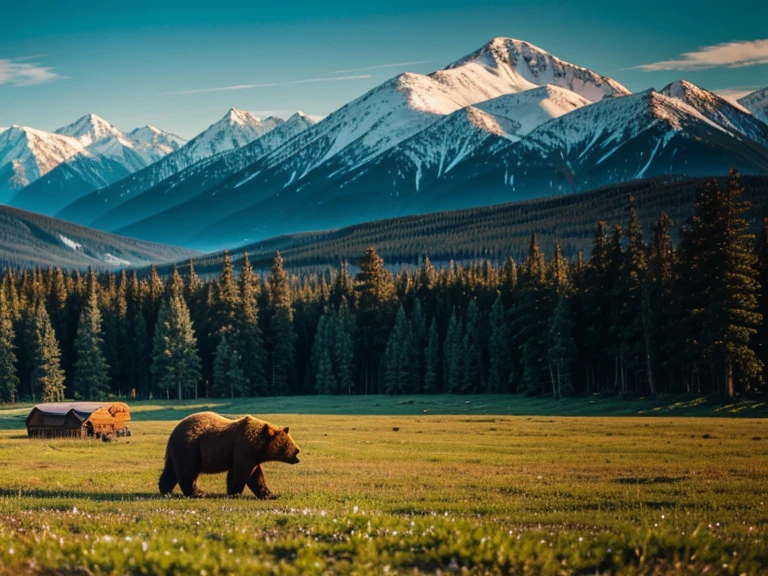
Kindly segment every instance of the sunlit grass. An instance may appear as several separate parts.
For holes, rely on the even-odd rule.
[[[446,398],[410,397],[356,399],[362,411],[407,412],[399,415],[296,415],[311,403],[323,412],[350,410],[347,399],[198,402],[179,410],[163,403],[134,406],[133,436],[116,442],[26,440],[20,413],[0,411],[4,429],[0,434],[0,564],[7,573],[154,573],[205,574],[429,572],[459,570],[481,573],[580,574],[763,573],[768,563],[768,421],[757,419],[705,418],[513,416],[462,413],[484,398]],[[159,497],[156,486],[168,434],[184,412],[210,408],[227,414],[255,413],[279,425],[288,425],[304,456],[300,465],[266,464],[267,481],[280,500],[263,502],[253,498],[193,500]],[[224,493],[224,475],[202,477],[202,490]],[[437,415],[451,406],[459,415]]]

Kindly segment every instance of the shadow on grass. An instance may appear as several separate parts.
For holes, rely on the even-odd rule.
[[[87,500],[97,502],[134,501],[152,500],[157,501],[180,500],[239,500],[249,498],[256,499],[248,494],[232,496],[222,493],[206,494],[205,498],[189,498],[183,495],[177,490],[169,495],[163,495],[158,492],[127,492],[123,493],[95,492],[90,492],[75,490],[20,489],[6,488],[0,488],[0,498],[13,499],[23,498],[45,500]]]

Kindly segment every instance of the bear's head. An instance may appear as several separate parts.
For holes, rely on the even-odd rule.
[[[292,464],[299,463],[298,455],[301,451],[292,438],[289,433],[289,427],[280,428],[267,423],[265,423],[262,430],[262,434],[266,442],[267,459]]]

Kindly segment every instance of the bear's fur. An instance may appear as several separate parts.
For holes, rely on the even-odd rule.
[[[185,417],[173,430],[168,441],[165,458],[165,467],[159,479],[159,490],[163,495],[172,492],[177,482],[185,496],[201,497],[206,495],[196,485],[199,473],[210,474],[227,472],[227,494],[232,495],[241,494],[247,485],[259,499],[277,498],[267,488],[262,464],[269,461],[278,461],[293,464],[299,463],[299,448],[290,436],[288,426],[282,429],[262,420],[249,416],[233,420],[211,412],[202,412]]]

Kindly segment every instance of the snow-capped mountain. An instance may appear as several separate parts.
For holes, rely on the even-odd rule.
[[[630,92],[617,82],[584,68],[567,63],[526,42],[498,37],[481,49],[444,69],[429,75],[405,73],[389,80],[331,114],[275,151],[249,167],[249,181],[236,188],[225,183],[215,191],[217,199],[207,202],[201,197],[215,193],[205,191],[195,203],[196,217],[185,206],[179,207],[191,219],[188,229],[199,230],[213,219],[221,219],[271,195],[280,194],[283,190],[310,186],[319,179],[348,174],[456,111],[497,97],[521,92],[549,84],[570,90],[588,101],[598,101],[607,96],[623,96]],[[176,217],[168,212],[166,222]],[[71,217],[69,212],[62,212],[62,217]]]
[[[738,103],[750,111],[753,115],[764,123],[768,124],[768,87],[758,90],[740,99]]]
[[[52,170],[62,162],[84,152],[84,146],[76,139],[31,128],[14,125],[0,133],[0,203],[6,203],[22,188]]]
[[[132,224],[180,204],[200,193],[213,187],[233,174],[237,173],[279,147],[292,138],[313,125],[315,121],[301,112],[297,112],[261,137],[240,148],[219,154],[200,161],[173,175],[145,191],[128,195],[126,201],[97,219],[93,224],[97,228],[110,231],[127,228]],[[103,190],[101,196],[109,195],[110,190]]]
[[[768,174],[768,132],[756,114],[761,99],[753,95],[747,104],[734,104],[686,81],[674,82],[659,92],[651,90],[634,95],[616,81],[579,66],[567,63],[526,42],[498,37],[475,52],[430,75],[406,73],[390,79],[312,125],[306,122],[290,130],[303,117],[297,115],[284,124],[274,118],[271,125],[234,110],[199,136],[154,165],[70,204],[59,216],[136,237],[208,250],[234,246],[280,234],[338,227],[366,220],[485,205],[581,191],[626,181],[662,175],[708,176],[726,173],[733,165],[746,174]],[[230,137],[231,133],[243,126],[272,131],[244,146]]]
[[[27,132],[26,142],[32,138],[40,142],[66,143],[67,154],[48,155],[39,152],[40,146],[34,143],[25,146],[34,155],[45,158],[45,171],[23,170],[24,158],[29,156],[24,147],[12,149],[8,156],[17,167],[16,174],[25,174],[24,178],[17,177],[14,181],[22,185],[14,186],[15,193],[7,195],[4,201],[16,207],[50,215],[85,194],[109,184],[151,164],[173,149],[174,137],[158,130],[156,142],[133,139],[102,118],[94,114],[88,114],[74,122],[51,133],[40,131]]]
[[[57,130],[55,134],[76,140],[84,149],[79,153],[66,160],[35,181],[30,183],[9,200],[9,204],[15,207],[48,215],[54,214],[70,203],[90,192],[108,185],[151,164],[164,154],[163,149],[135,141],[104,119],[94,114],[87,114],[71,124]]]
[[[496,38],[481,49],[444,69],[428,75],[405,73],[391,79],[328,116],[314,128],[265,159],[265,168],[273,169],[280,165],[276,178],[284,183],[305,177],[314,169],[322,165],[333,166],[341,170],[354,168],[424,129],[444,116],[462,108],[506,94],[512,94],[549,84],[569,89],[591,101],[597,101],[606,96],[621,96],[631,93],[617,82],[581,67],[564,62],[529,43],[507,38]]]
[[[174,134],[162,130],[151,125],[147,125],[129,132],[127,136],[141,148],[145,150],[155,161],[181,148],[186,142],[186,140]]]
[[[57,134],[66,135],[77,139],[94,156],[108,158],[123,165],[130,173],[147,166],[166,154],[164,148],[151,146],[148,142],[135,140],[99,116],[91,113],[82,117],[71,124],[56,130]]]
[[[498,37],[476,51],[450,65],[444,70],[433,74],[434,78],[453,84],[492,86],[498,82],[518,84],[519,92],[536,86],[553,85],[568,89],[593,102],[599,101],[606,97],[630,95],[629,90],[611,78],[600,75],[586,68],[568,63],[527,42],[510,38]]]
[[[251,193],[252,204],[232,215],[201,230],[207,239],[230,235],[234,238],[249,238],[255,232],[266,235],[286,230],[304,230],[326,227],[338,227],[379,217],[385,204],[387,217],[434,210],[441,205],[471,205],[478,198],[471,194],[453,204],[447,199],[435,198],[429,191],[433,184],[445,178],[461,166],[484,162],[489,155],[499,155],[535,128],[553,119],[590,104],[588,100],[564,88],[545,86],[519,93],[500,96],[459,110],[442,118],[424,130],[353,170],[332,174],[315,171],[312,178],[295,182],[277,194],[261,196]],[[226,182],[226,188],[235,193],[250,182],[259,179],[250,167]],[[120,231],[127,234],[141,231],[138,226]],[[222,187],[216,189],[216,197],[226,192]]]
[[[726,127],[708,117],[713,112],[705,106],[700,109],[679,99],[650,90],[618,99],[608,99],[560,117],[542,125],[510,149],[508,154],[496,158],[483,167],[475,165],[441,185],[448,189],[458,189],[473,185],[498,192],[507,189],[509,198],[526,198],[584,190],[640,178],[669,174],[685,174],[693,176],[725,174],[732,165],[747,173],[768,174],[768,150],[746,138],[730,124]]]
[[[661,94],[681,101],[689,105],[705,117],[714,122],[727,131],[735,135],[740,135],[759,144],[764,148],[768,148],[768,126],[754,117],[747,109],[740,105],[735,104],[716,94],[684,80],[680,80],[672,83],[661,90]]]
[[[225,116],[174,152],[169,154],[153,164],[118,181],[111,181],[117,184],[104,190],[99,189],[76,200],[72,204],[63,206],[58,216],[65,219],[83,224],[89,224],[128,199],[156,185],[174,174],[202,160],[223,152],[239,148],[266,134],[284,121],[279,118],[269,117],[262,121],[252,114],[232,108],[227,112]]]

